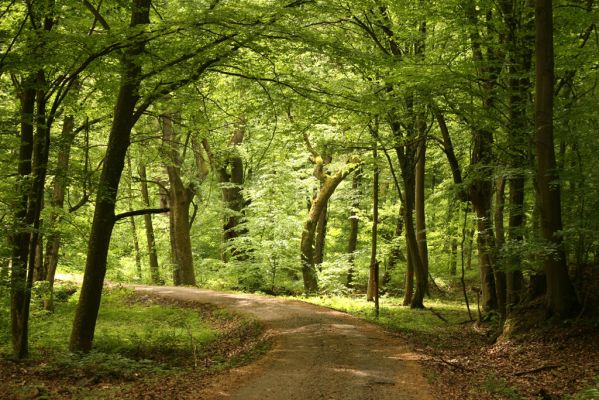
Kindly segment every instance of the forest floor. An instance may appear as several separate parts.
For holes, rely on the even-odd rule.
[[[495,338],[489,326],[467,323],[452,327],[440,335],[427,335],[415,337],[404,332],[399,334],[412,344],[417,352],[424,355],[421,361],[429,381],[435,388],[434,393],[436,400],[455,399],[470,399],[474,400],[503,399],[517,400],[523,399],[555,400],[560,399],[599,400],[599,324],[595,321],[578,321],[564,326],[540,326],[506,337]]]
[[[0,399],[61,399],[241,399],[246,400],[341,399],[423,399],[579,399],[592,400],[599,399],[598,383],[594,381],[599,375],[599,325],[597,321],[570,323],[558,328],[537,326],[508,338],[493,338],[491,327],[469,323],[457,323],[455,318],[446,324],[439,319],[436,327],[430,331],[402,329],[387,330],[344,313],[298,301],[270,297],[187,288],[136,286],[133,301],[144,304],[172,304],[198,310],[222,333],[207,352],[194,351],[179,359],[182,368],[179,373],[135,370],[115,376],[47,374],[43,360],[19,364],[0,359]],[[220,310],[230,310],[241,318],[212,318]],[[566,396],[592,387],[577,397]],[[419,314],[414,317],[421,320],[428,314]]]

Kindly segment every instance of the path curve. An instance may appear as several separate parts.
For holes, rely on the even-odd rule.
[[[228,399],[243,400],[386,400],[397,399],[432,400],[431,391],[422,374],[417,357],[402,340],[393,336],[379,327],[343,313],[301,302],[247,294],[231,294],[202,289],[174,287],[135,286],[135,290],[175,300],[193,301],[212,304],[250,315],[264,323],[274,340],[273,348],[258,361],[249,365],[231,370],[219,376],[200,392],[198,397],[214,400]]]

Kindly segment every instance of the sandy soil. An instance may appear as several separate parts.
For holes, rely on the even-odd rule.
[[[200,289],[186,288],[135,286],[136,290],[143,293],[152,293],[168,299],[210,303],[253,316],[265,324],[274,342],[272,349],[263,357],[255,363],[217,375],[197,394],[200,399],[279,400],[301,400],[324,399],[347,400],[434,399],[417,361],[418,355],[411,351],[403,341],[378,327],[342,313],[300,302],[245,294],[232,294]]]

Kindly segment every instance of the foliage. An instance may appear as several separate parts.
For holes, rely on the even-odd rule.
[[[430,308],[441,314],[449,322],[445,322],[429,310],[415,310],[401,306],[401,300],[393,297],[381,297],[380,318],[376,318],[372,302],[367,302],[363,296],[358,297],[336,296],[323,296],[321,297],[309,297],[300,299],[311,303],[343,311],[381,325],[392,331],[410,332],[416,335],[435,333],[439,332],[442,328],[448,328],[447,324],[454,325],[467,320],[467,314],[464,306],[461,302],[446,300],[432,299],[429,304]]]
[[[575,394],[571,396],[566,396],[566,400],[591,400],[595,399],[599,397],[599,376],[595,383]]]
[[[518,394],[516,390],[510,386],[506,381],[500,378],[494,376],[490,376],[484,381],[484,386],[485,390],[493,396],[493,398],[497,398],[515,400],[520,400],[521,398]]]

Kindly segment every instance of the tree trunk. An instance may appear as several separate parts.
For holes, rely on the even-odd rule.
[[[528,148],[530,142],[529,127],[527,112],[529,100],[530,86],[529,74],[531,67],[532,48],[530,40],[521,40],[525,37],[532,37],[533,33],[532,20],[532,8],[529,3],[517,3],[507,0],[502,0],[497,3],[501,9],[506,30],[506,47],[508,54],[508,89],[509,93],[507,130],[509,139],[509,164],[512,171],[508,179],[509,190],[508,209],[509,213],[508,232],[508,240],[517,246],[523,241],[524,217],[524,199],[525,171],[529,161],[524,150]],[[512,307],[520,302],[524,285],[520,257],[517,253],[506,255],[505,262],[509,264],[509,269],[506,273],[506,308],[508,313]]]
[[[404,296],[402,304],[406,306],[410,305],[412,301],[414,292],[414,261],[412,256],[412,252],[410,246],[406,246],[406,253],[407,257],[405,282],[404,289]],[[407,232],[406,234],[406,244],[407,242]]]
[[[494,219],[495,225],[495,233],[496,251],[499,251],[503,247],[505,242],[504,225],[504,214],[505,192],[506,178],[502,176],[497,178],[496,187],[496,195]],[[502,321],[505,321],[507,314],[507,295],[505,266],[505,260],[501,257],[496,257],[496,264],[494,270],[494,276],[498,309]]]
[[[378,213],[379,191],[379,171],[377,163],[377,147],[378,143],[375,140],[373,152],[374,161],[373,186],[373,209],[371,239],[371,252],[369,272],[369,277],[367,289],[367,301],[375,301],[375,307],[378,314],[378,294],[379,284],[377,258],[376,260],[377,252]]]
[[[34,282],[46,280],[46,276],[47,272],[45,269],[43,248],[44,246],[44,237],[42,233],[44,229],[44,221],[40,219],[40,226],[38,235],[38,239],[35,250],[34,274]],[[42,197],[42,204],[41,208],[43,209],[43,199]]]
[[[141,64],[138,57],[143,54],[146,42],[143,34],[132,39],[132,45],[126,49],[121,60],[122,69],[120,86],[107,149],[98,186],[96,203],[89,241],[84,278],[70,340],[70,350],[74,352],[87,352],[91,350],[106,269],[106,263],[110,240],[115,221],[115,202],[133,125],[133,116],[139,93],[141,82]],[[150,1],[146,0],[133,0],[130,27],[149,24]]]
[[[396,222],[395,226],[395,230],[392,238],[391,239],[392,243],[392,247],[389,255],[388,264],[383,277],[383,284],[384,286],[388,285],[391,279],[391,273],[397,266],[399,262],[406,262],[406,256],[402,253],[400,245],[400,241],[402,237],[403,231],[404,217],[403,215],[404,211],[402,206],[399,211]]]
[[[497,300],[494,275],[495,261],[495,245],[492,216],[492,182],[490,177],[493,137],[491,132],[483,129],[476,129],[474,133],[474,147],[471,164],[476,169],[472,172],[477,175],[469,191],[469,197],[476,213],[478,234],[477,239],[479,270],[481,282],[481,303],[484,311],[497,310]]]
[[[300,245],[302,270],[304,285],[304,289],[306,293],[315,293],[318,289],[318,285],[314,261],[314,245],[316,226],[321,213],[324,207],[339,184],[345,177],[359,167],[360,164],[348,164],[334,175],[323,177],[323,181],[320,189],[315,199],[312,201],[308,216],[304,224]]]
[[[426,145],[426,124],[424,120],[424,116],[419,115],[418,120],[418,133],[420,140],[418,145],[416,165],[415,176],[415,207],[416,229],[416,239],[418,243],[419,254],[422,261],[422,266],[423,270],[420,279],[424,279],[428,281],[429,270],[427,238],[426,234],[425,197],[424,188],[425,190],[425,177]],[[428,293],[428,282],[424,283],[422,290]]]
[[[11,295],[11,311],[12,341],[13,355],[18,359],[26,357],[28,353],[28,317],[30,297],[30,287],[27,283],[28,252],[30,243],[30,235],[27,228],[32,222],[28,218],[29,189],[25,179],[32,173],[32,161],[34,134],[34,125],[33,120],[36,94],[35,87],[35,78],[27,77],[23,82],[23,91],[20,95],[21,115],[19,160],[17,189],[20,196],[19,204],[15,208],[15,225],[11,239],[12,248]]]
[[[379,313],[379,264],[377,260],[377,249],[378,227],[379,190],[379,168],[377,164],[378,160],[378,155],[377,148],[378,144],[375,139],[373,153],[374,164],[373,185],[373,219],[371,241],[370,273],[369,278],[369,290],[372,285],[372,294],[375,304],[375,315],[378,319]]]
[[[156,248],[155,236],[153,226],[152,218],[151,214],[144,214],[144,220],[150,266],[150,275],[152,284],[162,284],[162,281],[160,277],[160,273]],[[139,166],[139,172],[141,183],[141,188],[142,196],[145,206],[149,208],[151,205],[148,189],[146,167],[144,163]]]
[[[36,92],[34,97],[30,97],[29,88],[25,89],[22,100],[22,118],[29,120],[23,123],[22,127],[20,155],[19,160],[19,178],[29,181],[20,187],[29,194],[22,196],[21,209],[16,212],[15,219],[23,231],[17,234],[18,239],[14,248],[12,290],[11,306],[13,355],[19,359],[28,356],[28,328],[29,310],[37,255],[41,224],[40,217],[43,205],[44,189],[49,152],[50,134],[46,118],[46,82],[44,72],[39,70],[35,79]],[[33,111],[30,107],[33,99],[36,105],[35,122],[36,134],[31,137],[33,133]],[[32,146],[23,143],[23,139],[32,141]],[[29,170],[30,174],[23,174],[24,170]]]
[[[75,137],[74,126],[74,117],[71,115],[64,117],[61,139],[58,143],[58,156],[52,194],[50,214],[47,225],[49,232],[47,236],[46,251],[44,259],[44,269],[46,273],[45,279],[49,282],[49,296],[44,302],[44,308],[49,311],[53,311],[54,307],[53,300],[53,286],[58,262],[61,237],[60,231],[58,226],[60,222],[60,213],[63,209],[66,189],[68,185],[68,175],[71,150],[71,146]]]
[[[546,308],[549,314],[563,318],[573,315],[578,308],[578,302],[569,276],[561,234],[562,228],[560,190],[559,177],[556,168],[553,133],[553,91],[554,69],[553,30],[552,0],[537,0],[535,10],[536,42],[536,80],[535,103],[535,130],[537,165],[538,193],[540,205],[542,234],[544,239],[554,247],[552,253],[544,257],[544,269],[547,283],[546,302]]]
[[[141,256],[139,243],[139,239],[137,233],[137,225],[135,221],[135,216],[129,217],[131,228],[132,237],[134,246],[134,251],[136,270],[138,279],[141,281],[143,276],[142,269]],[[129,211],[132,212],[133,210],[133,200],[132,181],[133,177],[131,159],[130,155],[128,153],[127,158],[127,169],[128,173],[127,188],[129,200]]]
[[[524,218],[524,175],[520,174],[509,179],[509,215],[508,236],[510,241],[518,243],[522,242],[523,238]],[[521,258],[517,253],[509,256],[510,271],[506,272],[506,305],[508,313],[510,308],[518,304],[522,298],[524,286],[524,280],[521,268]]]
[[[180,175],[181,162],[179,154],[179,143],[173,127],[173,117],[169,115],[162,115],[161,118],[163,133],[163,140],[168,147],[168,154],[170,161],[166,167],[169,179],[170,188],[168,194],[168,203],[170,210],[169,214],[171,230],[171,240],[174,265],[175,270],[174,275],[176,275],[175,284],[196,286],[190,235],[189,212],[190,206],[194,195],[194,191],[191,186],[187,187],[184,185]]]
[[[349,268],[347,276],[347,287],[351,289],[353,282],[355,252],[357,248],[359,227],[359,221],[357,216],[360,203],[360,188],[361,172],[358,168],[353,176],[352,181],[352,202],[350,216],[349,220],[350,226],[347,249]]]
[[[321,213],[318,221],[316,230],[315,247],[315,264],[320,266],[323,263],[324,259],[325,244],[327,228],[328,216],[328,200],[326,205],[325,204]],[[319,271],[321,268],[319,266]]]
[[[238,259],[247,259],[247,252],[238,248],[238,244],[235,243],[235,239],[246,234],[245,228],[239,227],[242,219],[245,202],[242,192],[244,181],[244,169],[243,160],[240,155],[238,148],[243,142],[245,134],[245,119],[241,118],[236,129],[231,138],[227,155],[219,171],[222,195],[224,205],[227,210],[225,217],[223,228],[225,248],[223,252],[223,260],[227,261],[230,257]]]
[[[407,286],[413,284],[414,275],[416,279],[416,285],[414,294],[411,298],[410,305],[413,308],[424,308],[423,302],[424,296],[428,290],[428,276],[420,252],[415,230],[414,217],[416,186],[416,179],[415,175],[416,165],[416,147],[412,144],[394,148],[400,165],[402,179],[404,186],[404,218],[406,242],[408,251],[408,268],[406,280],[406,292],[404,298],[404,305],[411,294],[411,289]],[[394,114],[389,114],[389,123],[394,136],[398,142],[405,140],[401,131],[399,121]],[[412,134],[407,136],[414,140],[414,135]]]
[[[465,256],[465,269],[467,270],[471,270],[472,268],[472,259],[475,229],[471,227],[468,231],[468,232],[465,249],[464,248]]]
[[[457,276],[457,271],[458,241],[455,237],[451,239],[451,246],[450,267],[450,275],[455,276]]]

